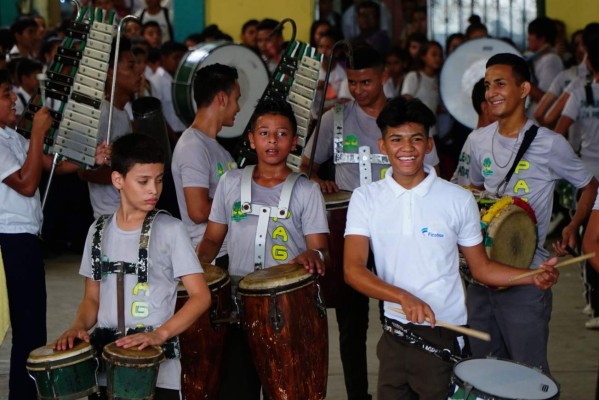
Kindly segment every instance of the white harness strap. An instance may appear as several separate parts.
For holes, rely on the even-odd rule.
[[[249,214],[259,216],[256,232],[254,255],[255,270],[264,268],[266,240],[269,220],[272,218],[280,218],[287,219],[290,200],[294,186],[298,178],[304,174],[292,172],[286,179],[280,195],[278,207],[253,204],[251,198],[251,189],[253,172],[255,167],[253,165],[245,168],[242,175],[241,184],[241,209],[244,214]]]
[[[343,132],[344,104],[337,104],[334,109],[334,164],[359,164],[359,168],[360,186],[368,184],[372,182],[372,164],[390,165],[389,160],[387,156],[382,154],[371,154],[370,146],[360,146],[357,153],[343,153],[343,147],[344,139]]]

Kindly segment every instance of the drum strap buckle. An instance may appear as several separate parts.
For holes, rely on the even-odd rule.
[[[383,330],[391,335],[399,341],[416,347],[426,352],[430,353],[444,361],[455,363],[463,359],[459,356],[455,355],[448,349],[441,349],[427,341],[405,327],[399,322],[386,317],[384,317],[383,324]]]

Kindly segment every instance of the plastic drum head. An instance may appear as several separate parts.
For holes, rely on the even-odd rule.
[[[491,56],[500,53],[509,53],[521,55],[516,49],[507,43],[496,39],[482,38],[462,43],[445,61],[440,78],[440,93],[444,104],[452,116],[464,125],[473,129],[476,127],[478,116],[472,105],[471,97],[473,88],[477,81],[485,76],[485,64]]]
[[[555,381],[543,373],[529,367],[511,361],[495,359],[476,358],[460,361],[454,366],[453,373],[460,386],[472,385],[474,389],[472,393],[483,398],[517,399],[524,400],[544,400],[557,398],[559,394],[559,389]]]
[[[225,138],[234,138],[242,135],[258,101],[263,93],[269,81],[269,73],[262,59],[253,51],[247,47],[227,42],[210,42],[199,44],[191,49],[182,59],[175,74],[173,82],[173,102],[177,115],[185,124],[190,125],[194,119],[197,108],[193,93],[193,80],[195,72],[205,66],[218,63],[234,67],[237,69],[241,95],[239,100],[240,112],[236,115],[234,125],[230,127],[224,127],[217,136]]]
[[[239,284],[239,289],[240,293],[251,292],[259,293],[263,291],[267,291],[276,290],[285,291],[285,289],[300,287],[311,281],[313,277],[302,265],[296,264],[282,264],[274,267],[258,270],[242,278]]]
[[[53,350],[53,343],[36,349],[31,352],[27,360],[27,368],[32,371],[41,370],[45,370],[47,366],[58,367],[69,365],[74,362],[77,362],[94,357],[94,349],[90,344],[80,341],[72,349],[64,350]]]
[[[104,347],[103,353],[102,357],[106,360],[118,364],[128,365],[153,364],[163,361],[165,357],[161,348],[156,346],[149,346],[139,351],[136,347],[126,349],[121,347],[118,347],[114,341]]]

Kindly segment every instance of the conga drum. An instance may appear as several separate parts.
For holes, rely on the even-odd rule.
[[[236,116],[234,125],[230,127],[223,127],[218,136],[224,138],[234,138],[242,135],[245,128],[248,123],[256,105],[269,81],[269,72],[261,58],[253,51],[247,47],[227,42],[218,41],[198,44],[189,51],[182,59],[174,76],[172,88],[174,109],[179,117],[186,125],[190,125],[194,120],[197,106],[194,100],[193,89],[193,81],[196,71],[208,65],[219,63],[235,67],[238,72],[238,80],[242,96],[239,100],[240,111]]]
[[[156,346],[149,346],[140,351],[135,347],[125,349],[117,346],[114,341],[104,347],[102,357],[106,366],[107,394],[109,399],[128,400],[153,400],[155,388],[158,376],[159,365],[165,358],[162,349]]]
[[[30,376],[34,379],[36,385],[38,399],[43,400],[50,399],[67,400],[85,397],[99,391],[97,380],[98,361],[95,356],[95,351],[89,343],[79,342],[72,349],[64,350],[54,350],[51,344],[36,349],[31,352],[27,360],[26,367]]]
[[[216,320],[224,320],[229,318],[231,313],[231,283],[228,274],[222,269],[210,264],[201,264],[204,271],[204,276],[207,282],[211,293],[212,301],[210,309],[205,313],[184,332],[179,335],[181,350],[181,360],[182,373],[181,378],[183,400],[217,399],[223,363],[224,346],[227,329],[227,323],[220,323]],[[188,299],[188,294],[181,283],[178,288],[176,310],[180,309]]]
[[[325,275],[320,278],[320,283],[322,290],[324,301],[327,307],[332,308],[340,307],[349,301],[351,288],[345,283],[343,271],[344,243],[344,236],[346,224],[347,209],[351,196],[351,192],[347,191],[340,191],[335,193],[330,193],[324,194],[329,228],[328,246],[329,250],[330,263],[327,267]]]
[[[559,398],[559,386],[553,379],[538,370],[512,361],[489,358],[470,358],[459,362],[453,367],[452,382],[450,393],[450,399],[472,400],[481,399],[514,400],[518,399],[535,400],[550,400]]]
[[[317,400],[325,398],[328,372],[328,331],[326,310],[321,300],[316,275],[311,275],[300,265],[283,264],[270,268],[256,271],[246,276],[239,282],[238,293],[241,299],[241,320],[265,394],[270,400]]]

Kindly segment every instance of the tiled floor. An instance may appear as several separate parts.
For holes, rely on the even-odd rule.
[[[577,266],[563,268],[559,284],[554,288],[554,309],[551,327],[549,357],[553,375],[560,384],[562,400],[593,400],[595,385],[599,360],[599,331],[591,331],[584,329],[585,316],[581,312],[583,306],[582,289]],[[48,310],[48,322],[49,340],[58,336],[71,322],[82,294],[82,278],[77,275],[79,256],[67,255],[47,262]],[[330,342],[330,360],[328,386],[328,399],[339,400],[346,398],[338,349],[336,320],[333,313],[329,312]],[[376,393],[377,361],[375,351],[376,343],[381,333],[376,302],[371,301],[371,328],[368,335],[369,377],[372,393]],[[10,332],[0,348],[0,400],[7,399],[7,387],[9,363]]]

